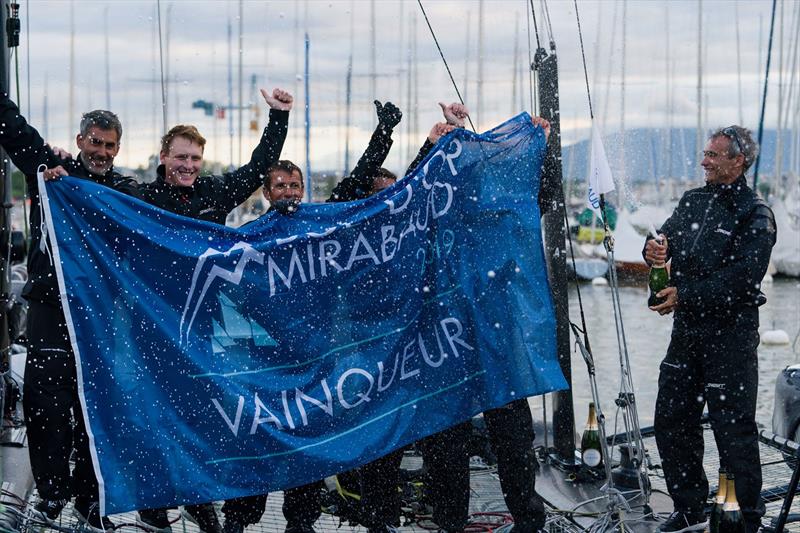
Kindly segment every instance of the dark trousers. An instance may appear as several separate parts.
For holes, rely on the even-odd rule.
[[[399,487],[399,470],[403,455],[403,449],[401,448],[357,469],[360,485],[362,524],[368,528],[378,528],[384,525],[398,525],[401,502]]]
[[[497,458],[498,475],[506,504],[514,520],[515,530],[534,532],[544,528],[546,516],[543,500],[535,490],[535,477],[538,466],[534,446],[535,435],[531,412],[527,399],[520,399],[512,402],[503,407],[484,412],[484,418],[492,448]]]
[[[704,444],[700,420],[706,403],[722,466],[735,474],[737,497],[750,530],[755,530],[765,509],[759,497],[762,483],[758,442],[758,431],[755,420],[758,373],[757,348],[759,341],[756,323],[729,324],[722,328],[709,324],[701,331],[693,330],[676,321],[667,354],[660,367],[659,386],[654,422],[657,444],[667,485],[677,511],[701,512],[708,495],[708,482],[702,464]]]
[[[296,527],[303,527],[308,528],[312,526],[321,515],[322,493],[324,486],[323,480],[305,485],[289,489],[284,492],[284,499],[282,510],[287,523],[287,528]]]
[[[31,300],[29,304],[27,323],[28,348],[23,391],[24,397],[23,403],[32,472],[41,498],[52,500],[68,499],[72,496],[98,500],[98,487],[89,450],[89,444],[77,390],[76,360],[72,351],[64,316],[60,306]],[[69,460],[74,447],[75,468],[70,477]]]
[[[464,422],[423,439],[416,444],[422,455],[426,474],[426,493],[433,507],[433,521],[444,530],[462,532],[468,521],[470,489],[469,468],[469,457],[467,451],[467,443],[471,434],[471,422]]]
[[[225,520],[237,523],[245,526],[258,523],[265,512],[268,494],[260,495],[237,498],[226,500],[222,508],[222,512],[225,516]]]

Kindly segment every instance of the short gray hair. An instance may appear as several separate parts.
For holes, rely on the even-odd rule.
[[[92,127],[96,127],[102,130],[114,130],[117,134],[120,141],[122,136],[122,125],[117,115],[112,112],[105,110],[93,110],[82,115],[80,126],[80,132],[81,136],[86,137]]]
[[[728,138],[730,142],[729,144],[728,153],[731,158],[735,157],[741,153],[744,157],[744,171],[746,172],[755,161],[759,153],[759,144],[753,139],[751,131],[743,127],[736,125],[732,126],[721,128],[712,133],[709,139],[724,137]]]

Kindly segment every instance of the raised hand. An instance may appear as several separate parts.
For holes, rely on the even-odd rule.
[[[441,137],[447,134],[456,129],[456,126],[450,124],[442,123],[436,123],[432,128],[429,134],[428,139],[430,142],[435,144]]]
[[[261,89],[260,91],[265,101],[271,109],[286,111],[290,111],[292,109],[293,101],[292,95],[288,92],[278,88],[275,88],[271,95],[265,90]]]
[[[465,124],[465,120],[468,116],[469,112],[466,106],[457,102],[447,105],[442,102],[438,102],[441,108],[445,119],[447,123],[457,127],[463,128]]]
[[[385,128],[392,129],[401,121],[402,113],[400,109],[391,102],[387,102],[383,105],[380,101],[376,100],[374,102],[379,124]]]
[[[551,129],[549,121],[540,117],[536,116],[531,119],[532,123],[536,126],[541,126],[544,131],[546,141],[549,137]]]

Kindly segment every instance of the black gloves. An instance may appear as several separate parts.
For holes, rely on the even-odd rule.
[[[276,211],[284,215],[290,215],[297,211],[301,203],[301,201],[297,199],[284,199],[275,201],[272,205]]]
[[[376,107],[376,111],[378,118],[379,125],[386,129],[392,130],[400,121],[402,117],[402,113],[400,109],[389,101],[384,104],[375,99],[374,103]]]

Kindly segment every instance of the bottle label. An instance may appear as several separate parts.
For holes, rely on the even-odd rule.
[[[591,448],[583,451],[582,454],[582,459],[585,464],[590,467],[595,467],[599,465],[601,461],[602,457],[601,452],[596,449]]]

